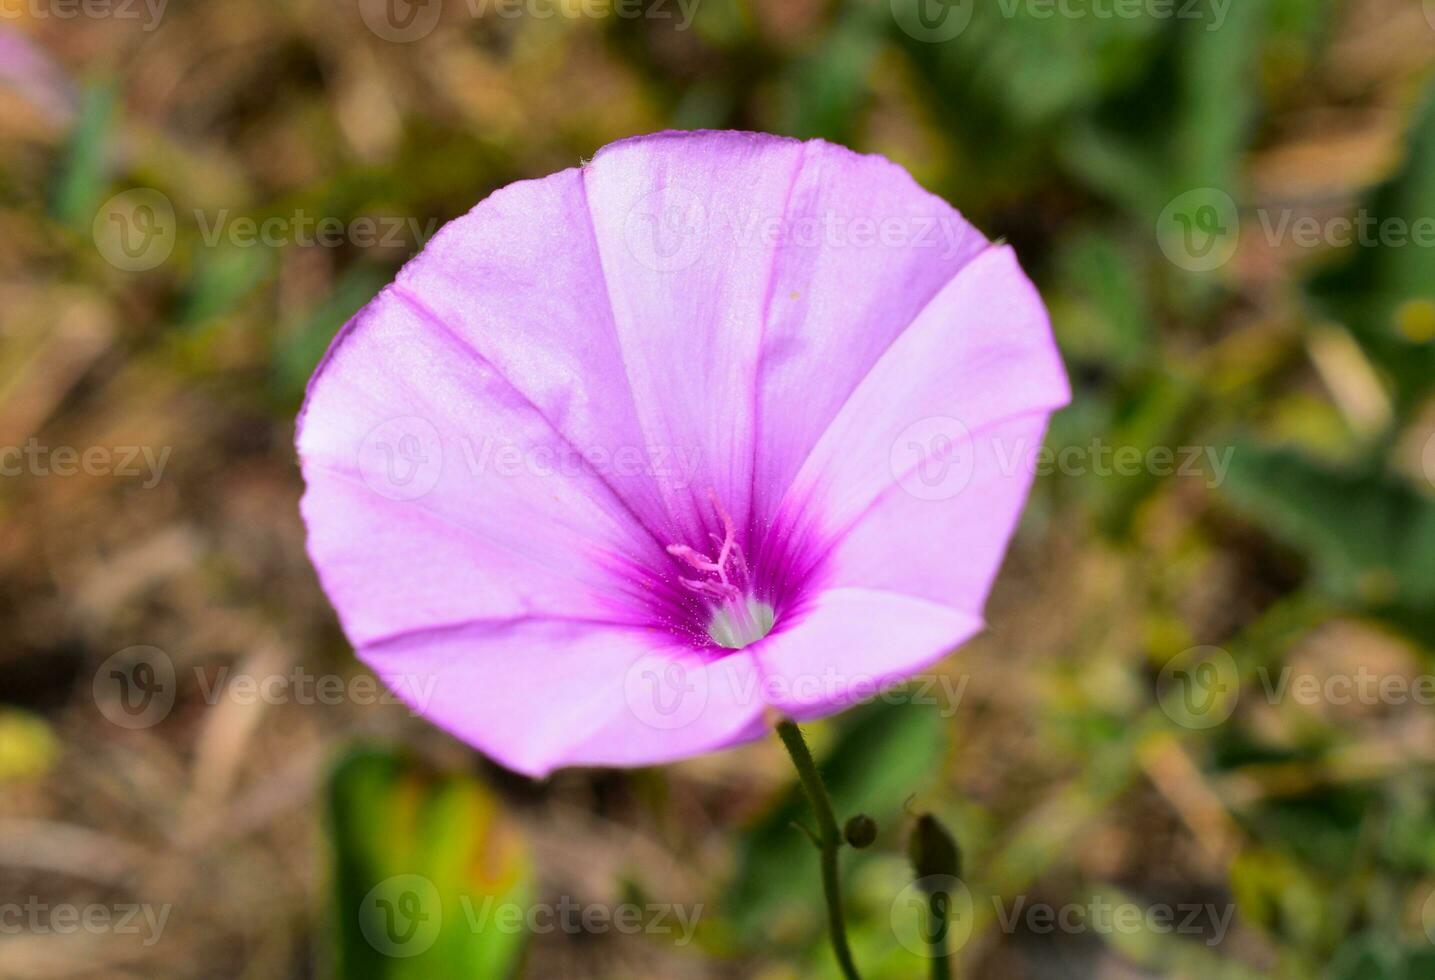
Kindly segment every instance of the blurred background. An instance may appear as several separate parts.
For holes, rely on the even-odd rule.
[[[878,818],[878,844],[844,856],[852,940],[869,979],[925,975],[903,846],[917,812],[936,812],[963,843],[966,894],[953,929],[959,977],[1435,977],[1435,87],[1434,0],[426,0],[0,0],[0,967],[1,977],[832,977],[813,850],[790,822],[803,813],[788,760],[775,740],[650,771],[566,771],[541,784],[507,774],[391,702],[352,657],[304,554],[292,424],[305,382],[335,330],[441,225],[502,184],[575,165],[611,139],[664,128],[734,127],[829,139],[889,156],[1016,250],[1048,299],[1075,386],[989,611],[991,630],[913,685],[809,731],[840,809]]]

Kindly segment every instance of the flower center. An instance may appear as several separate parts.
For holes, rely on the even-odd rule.
[[[697,573],[695,577],[679,576],[679,582],[688,590],[704,598],[708,603],[710,615],[707,631],[713,643],[728,649],[741,649],[766,636],[774,624],[775,614],[772,606],[756,598],[752,591],[752,577],[742,549],[737,541],[733,522],[714,494],[709,494],[724,528],[724,535],[709,534],[716,551],[712,556],[685,545],[676,544],[668,545],[666,551]]]

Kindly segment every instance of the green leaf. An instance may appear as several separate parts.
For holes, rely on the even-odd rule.
[[[1402,947],[1393,935],[1372,930],[1350,937],[1336,950],[1326,975],[1332,980],[1423,980],[1435,974],[1435,952],[1428,948]]]
[[[350,268],[336,285],[329,297],[303,320],[277,338],[272,357],[272,381],[278,397],[288,403],[297,403],[302,396],[307,382],[339,328],[372,298],[392,276],[391,272],[366,264],[360,264]]]
[[[187,289],[178,321],[182,326],[193,326],[233,312],[271,272],[274,266],[272,250],[265,248],[245,248],[231,245],[201,250],[196,270]]]
[[[1124,374],[1146,361],[1150,354],[1152,329],[1150,297],[1145,278],[1140,273],[1140,256],[1109,232],[1092,229],[1074,232],[1058,245],[1057,264],[1059,286],[1052,299],[1054,326],[1065,353],[1102,366],[1113,366]]]
[[[878,5],[863,4],[848,10],[835,26],[827,39],[804,58],[794,64],[792,74],[793,105],[784,132],[803,138],[821,137],[838,142],[852,143],[863,104],[869,97],[872,65],[880,49],[882,37],[877,28],[885,25],[884,10]]]
[[[1429,239],[1421,246],[1417,232],[1435,239],[1435,87],[1433,83],[1409,133],[1405,166],[1395,177],[1373,192],[1363,211],[1374,230],[1403,228],[1407,239],[1385,238],[1385,244],[1360,245],[1359,240],[1343,250],[1351,254],[1342,265],[1315,278],[1308,286],[1308,296],[1321,314],[1343,322],[1393,381],[1400,409],[1409,410],[1435,387],[1435,249]]]
[[[423,980],[434,977],[503,978],[514,976],[525,942],[521,918],[510,913],[528,906],[531,872],[525,846],[503,821],[498,803],[477,780],[466,776],[429,774],[387,750],[357,749],[340,762],[329,784],[329,818],[333,863],[333,942],[329,975],[346,980]]]
[[[101,203],[105,187],[110,134],[115,127],[117,97],[113,85],[107,83],[90,86],[83,94],[78,115],[71,133],[64,162],[51,197],[51,211],[55,219],[75,231],[87,235]]]
[[[1321,466],[1291,449],[1266,449],[1248,443],[1236,447],[1224,487],[1225,494],[1241,510],[1254,517],[1275,536],[1310,558],[1319,584],[1340,599],[1379,606],[1394,603],[1415,607],[1435,601],[1435,503],[1384,473],[1335,471]]]

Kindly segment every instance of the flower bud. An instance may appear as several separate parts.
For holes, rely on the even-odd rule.
[[[860,813],[850,818],[845,824],[843,833],[845,841],[854,848],[861,849],[870,846],[876,839],[878,828],[874,819],[865,814]]]
[[[960,878],[963,869],[960,850],[954,838],[932,814],[924,814],[919,817],[908,843],[908,855],[919,883],[927,879]]]

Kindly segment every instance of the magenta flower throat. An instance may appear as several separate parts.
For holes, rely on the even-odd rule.
[[[1043,304],[1008,248],[993,244],[893,163],[828,144],[733,132],[662,133],[608,145],[583,167],[506,187],[448,226],[340,333],[312,380],[297,439],[307,489],[302,506],[314,565],[359,656],[424,715],[509,767],[538,776],[560,765],[645,765],[712,750],[763,735],[771,713],[801,720],[833,713],[930,664],[982,629],[982,609],[1025,499],[1048,417],[1069,395]]]

